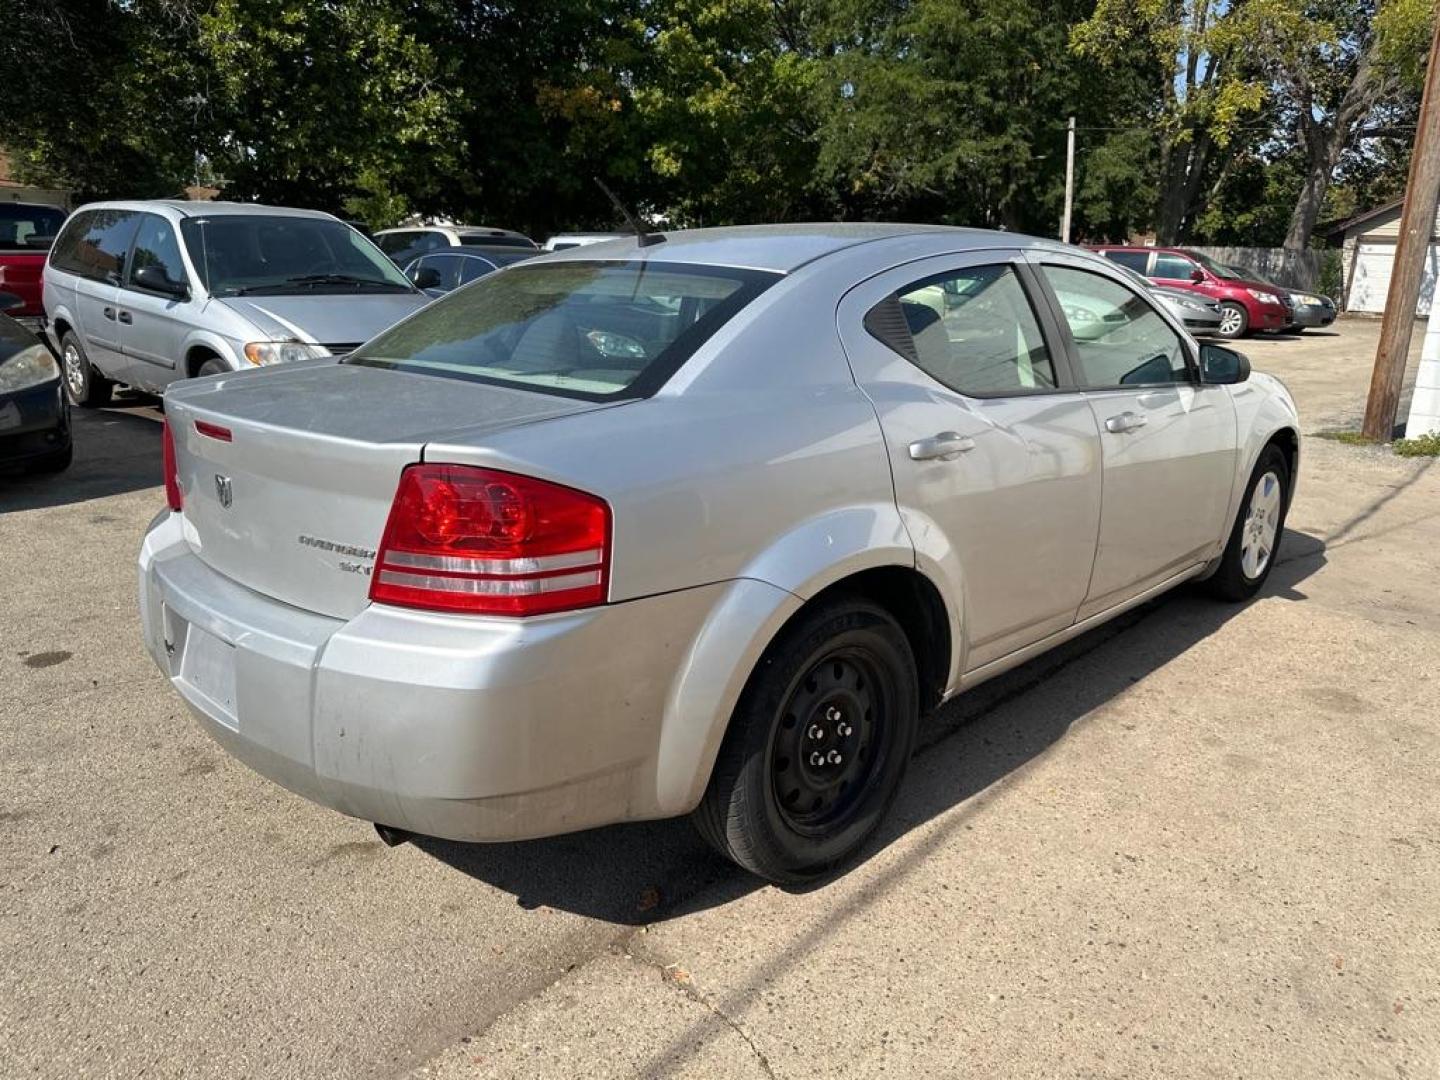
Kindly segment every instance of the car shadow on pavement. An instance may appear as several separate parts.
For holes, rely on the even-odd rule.
[[[846,874],[911,830],[982,793],[1059,742],[1076,723],[1217,630],[1244,607],[1212,599],[1195,588],[1182,588],[1136,609],[952,700],[923,722],[912,771],[881,831]],[[625,925],[645,925],[729,902],[763,886],[761,882],[709,851],[685,819],[613,826],[555,838],[481,846],[420,837],[415,843],[431,856],[476,879],[514,895],[522,907],[547,907]],[[1262,597],[1305,600],[1300,584],[1325,564],[1325,542],[1307,534],[1287,529]],[[1101,648],[1107,650],[1101,662],[1067,671]],[[1042,688],[1067,679],[1064,695],[1042,694]],[[810,888],[824,888],[831,876]],[[929,779],[916,783],[917,771]]]
[[[163,484],[160,415],[156,407],[160,399],[145,395],[120,393],[112,407],[97,410],[71,409],[74,460],[68,470],[52,475],[0,473],[0,512],[61,506],[158,486]]]

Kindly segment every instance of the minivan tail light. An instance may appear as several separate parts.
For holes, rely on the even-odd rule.
[[[402,475],[377,555],[369,596],[375,602],[429,610],[498,615],[525,616],[603,604],[607,595],[611,515],[607,502],[593,495],[536,478],[474,466],[426,463],[407,466]]]
[[[172,430],[168,420],[162,421],[162,447],[164,480],[167,504],[171,511],[178,512],[183,509],[183,491],[179,481],[176,454]]]

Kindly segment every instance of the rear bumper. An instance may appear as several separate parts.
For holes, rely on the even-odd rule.
[[[347,621],[301,611],[231,582],[194,556],[184,538],[182,516],[164,512],[151,524],[140,553],[140,603],[147,649],[206,730],[230,753],[269,779],[320,804],[353,816],[430,835],[462,840],[507,840],[554,834],[624,820],[666,816],[690,810],[698,796],[687,774],[704,775],[731,704],[714,694],[705,714],[676,715],[677,680],[695,676],[697,640],[717,612],[773,613],[790,595],[755,581],[734,581],[578,612],[521,621],[436,615],[374,605]],[[676,725],[696,730],[676,740]]]

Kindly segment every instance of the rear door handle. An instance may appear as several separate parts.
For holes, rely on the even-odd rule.
[[[1148,419],[1143,415],[1128,410],[1120,414],[1106,419],[1105,424],[1106,430],[1112,433],[1128,433],[1146,425]]]
[[[118,321],[125,324],[132,324],[133,320],[131,313],[122,309],[118,314]]]
[[[930,437],[918,440],[909,444],[908,449],[909,456],[915,461],[936,460],[953,460],[962,454],[974,449],[975,443],[973,439],[952,431],[944,431]]]
[[[102,313],[104,318],[111,321],[114,321],[116,317],[114,308],[110,307],[104,307]]]

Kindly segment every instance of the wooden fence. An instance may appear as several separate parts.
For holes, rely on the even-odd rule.
[[[1190,249],[1201,253],[1218,262],[1256,273],[1267,279],[1297,291],[1324,292],[1328,287],[1332,289],[1338,284],[1326,281],[1326,258],[1336,256],[1338,252],[1307,249],[1228,247],[1196,247]]]

